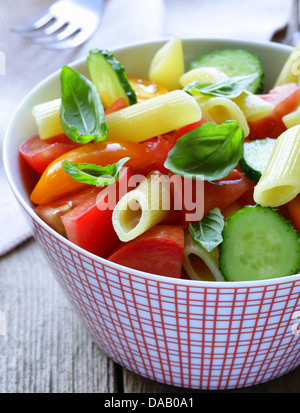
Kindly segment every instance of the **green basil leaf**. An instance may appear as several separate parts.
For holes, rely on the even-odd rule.
[[[65,160],[62,162],[62,166],[65,172],[66,172],[76,181],[92,185],[99,186],[106,186],[116,182],[119,176],[119,173],[124,164],[131,158],[125,157],[118,161],[117,163],[105,166],[105,167],[98,165],[86,163],[80,163],[78,164]]]
[[[67,136],[72,140],[76,142],[85,143],[92,141],[96,142],[106,140],[108,129],[105,119],[105,115],[103,106],[94,84],[80,73],[68,66],[63,66],[61,73],[61,78],[62,100],[60,114],[61,124]]]
[[[196,179],[210,181],[217,180],[226,177],[237,165],[243,155],[243,142],[244,136],[241,128],[236,121],[227,121],[219,125],[210,122],[202,124],[201,126],[179,138],[176,144],[169,153],[164,165],[169,170],[174,173],[183,177],[189,175],[192,179]]]
[[[204,83],[197,81],[195,81],[186,86],[183,90],[191,94],[193,93],[206,95],[213,97],[224,97],[230,99],[236,98],[247,89],[247,88],[259,75],[258,73],[254,73],[249,75],[243,76],[239,76],[231,77],[223,81],[214,83]]]
[[[197,222],[193,224],[189,224],[189,232],[195,243],[209,252],[218,246],[223,240],[222,233],[224,226],[224,218],[221,213],[219,208],[213,208],[204,218]]]

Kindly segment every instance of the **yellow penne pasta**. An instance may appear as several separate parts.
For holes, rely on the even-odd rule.
[[[299,106],[296,110],[282,117],[282,120],[287,129],[288,129],[295,126],[300,124],[300,108]]]
[[[185,243],[183,257],[183,266],[188,275],[192,280],[205,281],[224,281],[224,277],[219,269],[219,251],[217,247],[210,252],[199,246],[194,242],[192,238],[188,232],[186,232],[185,237]]]
[[[274,109],[274,105],[262,99],[258,96],[248,91],[244,91],[242,94],[237,97],[232,99],[233,102],[237,104],[244,114],[247,121],[253,121],[258,119],[267,115]],[[223,72],[217,68],[213,67],[200,67],[187,72],[180,78],[180,83],[182,87],[186,87],[186,86],[194,81],[197,81],[206,83],[215,83],[223,81],[229,77]],[[199,95],[193,95],[199,103],[208,99],[204,96],[199,99]]]
[[[64,133],[63,129],[60,122],[60,113],[61,99],[56,99],[51,101],[50,101],[34,106],[32,113],[35,119],[39,136],[42,140],[50,138]]]
[[[285,63],[276,81],[274,87],[279,86],[284,84],[293,82],[298,83],[299,73],[300,75],[300,40],[294,48],[289,57]]]
[[[247,121],[253,121],[266,116],[273,111],[274,105],[264,100],[257,95],[251,93],[245,90],[241,95],[237,97],[232,99],[233,102],[237,104],[244,114]]]
[[[215,97],[217,98],[211,98],[204,102],[199,104],[203,115],[203,118],[208,121],[214,122],[219,125],[227,120],[236,120],[239,124],[243,131],[246,138],[249,134],[249,127],[245,116],[240,108],[234,102],[229,99]]]
[[[284,132],[277,140],[266,168],[254,189],[254,199],[256,203],[266,206],[277,207],[283,205],[293,199],[300,191],[300,125],[297,125]]]
[[[170,208],[170,190],[168,181],[164,175],[157,172],[150,174],[133,190],[124,195],[117,204],[113,212],[112,220],[115,231],[121,241],[126,242],[132,240],[163,220],[167,215]]]
[[[168,93],[128,107],[116,112],[110,114],[106,116],[106,121],[108,125],[108,139],[114,139],[140,142],[158,135],[166,133],[200,120],[202,115],[198,104],[190,95],[185,92],[180,90],[176,90]]]
[[[170,90],[180,89],[179,79],[184,72],[184,60],[183,55],[182,42],[179,37],[175,37],[169,41],[161,48],[157,52],[152,60],[150,67],[149,74],[149,78],[150,80],[163,85]]]

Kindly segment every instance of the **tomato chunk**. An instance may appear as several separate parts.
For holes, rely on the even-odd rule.
[[[155,158],[155,164],[144,170],[142,174],[146,175],[154,169],[159,171],[162,173],[167,174],[169,171],[164,167],[164,163],[167,157],[169,152],[175,145],[177,140],[176,135],[176,131],[167,133],[150,139],[146,141],[142,142],[142,145],[146,146],[153,154]]]
[[[89,187],[88,189],[80,192],[73,195],[52,203],[43,204],[38,206],[34,209],[37,215],[52,228],[62,235],[66,237],[66,232],[61,219],[63,215],[70,211],[81,203],[94,196],[93,194],[97,191],[97,195],[103,188]]]
[[[298,195],[292,200],[286,204],[289,213],[290,219],[291,219],[294,226],[299,233],[300,231],[300,195]]]
[[[105,112],[105,115],[115,112],[129,106],[125,98],[121,97],[122,98],[118,98]]]
[[[131,168],[122,168],[120,172],[117,184],[112,184],[101,190],[90,192],[84,201],[70,211],[63,215],[61,219],[65,229],[67,237],[70,241],[89,252],[105,258],[120,244],[120,242],[114,230],[112,223],[112,213],[115,206],[119,199],[119,187],[128,186],[128,181],[132,175]],[[113,203],[108,201],[112,195]]]
[[[62,168],[62,162],[66,159],[72,162],[79,163],[90,163],[104,166],[115,163],[122,158],[127,157],[131,157],[126,165],[132,167],[133,171],[138,173],[145,168],[155,163],[155,159],[153,153],[146,147],[139,143],[122,141],[110,141],[86,144],[58,158],[47,167],[31,194],[31,199],[35,204],[39,204],[53,202],[66,196],[87,188],[87,184],[78,182],[72,179]]]
[[[81,145],[71,140],[65,135],[60,135],[56,137],[49,139],[45,140],[41,140],[38,135],[36,135],[27,139],[20,145],[19,150],[20,153],[26,161],[31,167],[33,169],[40,174],[42,174],[49,164],[57,158],[65,153],[70,151],[80,146]]]
[[[282,117],[296,109],[300,103],[300,87],[295,83],[290,83],[273,88],[268,94],[259,96],[264,100],[275,105],[275,107],[271,113],[264,117],[254,121],[249,121],[250,135],[248,136],[252,139],[262,139],[267,137],[276,138],[282,134],[287,129],[282,120]]]
[[[202,124],[208,122],[202,118],[201,120],[185,126],[181,128],[176,131],[176,140],[180,138],[182,136],[189,132],[190,132],[195,129],[201,126]]]
[[[138,270],[155,274],[162,275],[169,277],[180,278],[182,270],[182,261],[184,245],[184,234],[181,226],[161,225],[157,225],[135,239],[124,244],[117,248],[107,259],[121,265]]]
[[[253,190],[254,186],[254,183],[244,176],[238,169],[234,169],[227,177],[213,182],[204,181],[203,185],[201,189],[202,193],[199,193],[199,188],[196,181],[180,177],[176,177],[175,186],[171,185],[172,203],[171,205],[177,205],[177,211],[171,211],[169,217],[171,221],[176,222],[176,215],[184,227],[187,227],[189,222],[193,222],[197,221],[207,214],[211,209],[218,208],[223,211],[241,197],[245,192]],[[187,219],[187,215],[195,215],[195,219]],[[199,212],[203,214],[199,218]]]

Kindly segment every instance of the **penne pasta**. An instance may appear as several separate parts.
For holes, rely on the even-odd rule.
[[[203,118],[208,121],[215,122],[216,124],[220,124],[228,120],[237,120],[242,129],[246,138],[249,134],[249,127],[246,119],[244,114],[237,104],[231,100],[226,98],[217,97],[215,98],[211,98],[204,102],[199,104],[203,115]]]
[[[209,252],[197,245],[193,240],[189,232],[186,232],[185,237],[185,245],[183,255],[183,266],[188,275],[192,280],[205,281],[224,281],[224,277],[219,269],[219,252],[218,247]]]
[[[35,119],[39,136],[42,140],[50,138],[65,133],[61,125],[60,118],[60,113],[61,99],[56,99],[51,101],[50,101],[34,106],[32,113]]]
[[[266,168],[254,189],[254,198],[255,202],[263,206],[278,207],[292,200],[300,191],[300,125],[297,125],[284,132],[277,140]]]
[[[112,219],[114,229],[120,240],[124,242],[132,240],[163,220],[167,215],[170,208],[170,190],[168,182],[166,178],[162,173],[154,172],[147,176],[135,189],[129,192],[122,197],[116,206],[113,212]]]
[[[114,139],[138,142],[143,141],[158,135],[166,133],[200,120],[202,115],[198,103],[188,94],[180,90],[176,90],[153,98],[138,104],[132,105],[119,111],[109,114],[105,118],[109,128],[108,135],[108,139]],[[41,139],[46,139],[64,133],[60,121],[60,110],[61,100],[57,99],[34,107],[33,112]]]
[[[253,121],[258,119],[267,115],[274,109],[274,105],[264,100],[258,96],[248,91],[244,91],[241,95],[236,98],[233,98],[232,101],[237,104],[244,114],[247,121]],[[217,68],[213,67],[200,67],[187,72],[180,78],[180,83],[182,87],[186,87],[186,86],[194,81],[197,81],[205,83],[215,83],[223,81],[229,77],[223,72]],[[200,103],[203,101],[209,100],[204,96],[200,98],[201,95],[195,95],[196,100]]]
[[[300,41],[299,41],[285,63],[276,81],[274,87],[279,86],[284,84],[293,82],[298,84],[298,80],[300,72],[299,68],[300,64]]]
[[[247,121],[254,121],[261,118],[266,116],[273,111],[275,106],[271,103],[264,100],[257,95],[246,91],[241,94],[241,95],[237,97],[232,99],[233,102],[237,104],[242,111]]]
[[[300,108],[299,106],[296,110],[282,117],[282,120],[287,129],[288,129],[295,126],[300,124]]]
[[[165,94],[131,106],[110,114],[106,116],[106,120],[108,127],[108,139],[114,139],[138,142],[143,141],[161,134],[169,132],[200,120],[202,115],[198,104],[190,95],[185,92],[180,90],[176,90]]]
[[[180,89],[179,79],[184,72],[184,60],[183,55],[182,42],[179,37],[175,37],[169,41],[161,48],[157,52],[152,60],[149,71],[149,79],[153,81],[166,87],[167,89],[171,90]]]

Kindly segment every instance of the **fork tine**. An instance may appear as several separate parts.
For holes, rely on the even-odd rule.
[[[49,36],[57,32],[63,28],[68,23],[63,19],[61,19],[54,17],[50,20],[54,21],[50,24],[51,21],[46,25],[48,26],[44,26],[39,29],[37,29],[28,33],[26,32],[21,34],[22,37],[32,39],[48,36]]]
[[[103,4],[103,0],[92,1],[82,0],[58,0],[51,5],[47,12],[42,15],[30,24],[26,26],[13,28],[12,31],[18,33],[24,38],[29,38],[34,42],[42,45],[47,48],[56,49],[60,49],[76,47],[84,42],[93,34],[100,24],[101,18],[101,12]]]
[[[34,42],[40,44],[45,45],[43,44],[58,42],[65,40],[74,36],[79,30],[83,30],[82,29],[75,25],[73,25],[69,23],[65,23],[64,28],[64,29],[57,34],[52,35],[54,36],[49,36],[41,38],[33,39]]]
[[[11,29],[13,32],[18,33],[23,33],[33,31],[41,28],[47,25],[53,18],[52,14],[48,11],[38,17],[37,19],[26,26],[15,27]]]
[[[66,39],[62,41],[54,43],[45,43],[42,45],[46,48],[55,50],[59,50],[67,48],[71,48],[76,47],[80,45],[86,41],[96,29],[92,28],[93,29],[83,29],[73,36]]]

